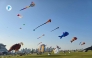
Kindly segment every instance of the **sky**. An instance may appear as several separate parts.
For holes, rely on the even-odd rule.
[[[92,0],[26,0],[0,0],[0,32],[0,43],[7,45],[6,48],[8,49],[14,44],[21,42],[22,42],[25,44],[21,47],[24,48],[38,48],[37,44],[40,42],[43,42],[44,45],[45,43],[48,47],[53,46],[51,47],[56,47],[56,45],[58,45],[60,46],[62,50],[69,49],[77,49],[84,48],[88,47],[92,45],[92,35],[91,37],[92,31]],[[21,9],[25,7],[26,6],[31,5],[29,4],[33,1],[36,4],[35,7],[31,7],[25,10],[21,11],[18,11]],[[33,29],[47,21],[49,19],[53,20],[52,21],[52,22],[42,26],[34,31],[33,30]],[[65,31],[69,32],[69,34],[68,36],[61,39],[58,36],[62,35],[63,31],[64,33]],[[12,6],[12,10],[11,11],[7,11],[6,8],[7,5],[11,5]],[[73,37],[77,37],[78,39],[72,43],[70,41]],[[22,19],[18,18],[17,14],[20,14],[24,17]],[[80,42],[86,42],[86,44],[82,46],[79,45]],[[61,27],[53,32],[49,32],[52,30],[56,28],[56,27]],[[39,39],[37,39],[40,35],[45,34],[45,36]],[[23,29],[18,29],[21,28]],[[24,24],[26,25],[23,25]]]

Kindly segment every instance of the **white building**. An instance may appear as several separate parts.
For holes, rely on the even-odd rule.
[[[7,52],[9,50],[6,49],[6,45],[5,45],[1,43],[0,44],[0,52]]]

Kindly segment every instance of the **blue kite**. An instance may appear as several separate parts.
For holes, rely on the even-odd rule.
[[[80,41],[79,46],[81,43]]]
[[[69,35],[69,33],[67,32],[62,32],[64,33],[60,36],[57,36],[61,38],[60,39],[63,37],[65,37]]]

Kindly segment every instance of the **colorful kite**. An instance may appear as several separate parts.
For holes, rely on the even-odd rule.
[[[42,24],[34,29],[32,30],[34,31],[38,28],[52,21],[51,20],[50,18],[48,21]]]
[[[56,28],[50,32],[57,30],[55,29],[59,29],[59,27]]]
[[[16,15],[20,18],[24,17],[20,15],[20,14]]]
[[[38,39],[42,38],[41,37],[45,36],[44,33],[43,35],[37,38]]]
[[[73,40],[72,38],[71,43],[76,40],[77,40],[77,37],[73,37]]]
[[[81,45],[84,45],[86,43],[84,42],[83,41]]]
[[[22,47],[20,46],[24,44],[22,42],[17,44],[12,45],[8,51],[8,52],[12,52],[10,51],[15,50],[15,52],[20,51],[18,50]]]
[[[60,36],[57,36],[61,38],[60,39],[63,37],[65,37],[69,35],[69,33],[67,32],[62,32],[64,33]]]
[[[35,3],[34,2],[30,2],[32,3],[28,6],[26,6],[26,7],[21,9],[20,11],[24,10],[30,7],[34,7],[35,5]]]

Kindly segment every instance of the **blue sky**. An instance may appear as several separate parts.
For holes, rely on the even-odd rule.
[[[0,32],[0,42],[6,45],[7,49],[9,49],[10,46],[16,43],[23,42],[24,44],[25,45],[21,48],[35,48],[39,47],[36,45],[40,42],[44,42],[42,43],[47,44],[48,48],[50,46],[56,47],[54,46],[58,45],[63,49],[71,49],[84,48],[90,46],[92,43],[92,35],[91,37],[92,31],[92,0],[33,0],[34,3],[36,4],[35,7],[26,9],[27,10],[19,11],[19,10],[24,7],[29,5],[32,2],[32,0],[0,0]],[[48,19],[52,19],[52,22],[43,26],[39,28],[35,31],[33,31],[34,28],[47,21]],[[65,37],[61,39],[58,36],[62,34],[65,30],[66,31],[70,33],[69,36]],[[13,9],[10,12],[5,9],[7,5],[11,5]],[[71,44],[70,41],[74,36],[75,36],[79,39]],[[86,42],[86,45],[82,46],[79,46],[79,42],[82,42]],[[55,32],[50,32],[50,31],[59,26],[60,27],[59,29],[54,31]],[[23,17],[22,19],[18,18],[17,15],[17,14],[21,14]],[[37,39],[37,37],[42,36],[40,35],[45,34],[45,36],[40,39]],[[21,27],[23,29],[18,29]],[[24,24],[26,25],[23,25]]]

